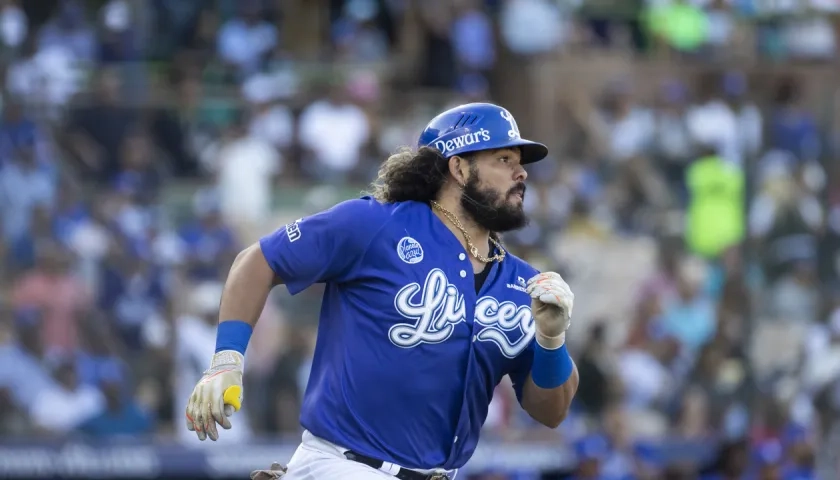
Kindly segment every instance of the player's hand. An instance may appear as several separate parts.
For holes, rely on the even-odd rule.
[[[210,367],[196,385],[186,408],[186,420],[187,428],[191,431],[195,431],[199,439],[203,441],[208,437],[214,441],[218,439],[218,432],[216,424],[220,425],[225,429],[231,429],[229,417],[241,408],[242,396],[243,355],[236,351],[224,350],[215,354]]]
[[[546,272],[537,275],[530,279],[526,286],[526,291],[532,298],[532,311],[535,318],[537,332],[537,341],[545,348],[553,349],[561,347],[565,342],[565,332],[570,326],[574,300],[574,295],[569,286],[558,273]]]

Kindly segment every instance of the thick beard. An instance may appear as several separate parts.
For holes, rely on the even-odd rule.
[[[462,209],[468,214],[477,225],[492,232],[506,232],[520,229],[527,225],[529,220],[524,211],[524,203],[514,203],[512,196],[521,191],[524,200],[525,185],[521,182],[506,192],[503,198],[496,191],[478,186],[480,182],[475,171],[472,171],[469,179],[464,187],[460,201]]]

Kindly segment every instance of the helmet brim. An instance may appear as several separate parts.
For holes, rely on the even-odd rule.
[[[519,147],[521,154],[521,164],[530,164],[544,159],[548,154],[548,150],[546,146],[540,143],[535,142],[523,139],[509,141],[506,147]]]

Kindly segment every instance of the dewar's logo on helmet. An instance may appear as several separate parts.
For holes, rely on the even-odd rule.
[[[487,142],[491,140],[491,136],[489,131],[483,128],[482,127],[479,131],[462,135],[448,140],[439,140],[434,143],[434,146],[444,154],[461,149],[467,146]]]

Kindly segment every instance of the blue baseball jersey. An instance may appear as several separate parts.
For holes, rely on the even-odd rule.
[[[478,294],[469,256],[454,233],[422,202],[381,203],[369,197],[343,202],[330,209],[294,222],[259,240],[267,262],[293,295],[316,283],[325,283],[316,347],[301,412],[301,425],[313,434],[367,456],[413,468],[460,468],[473,456],[494,390],[505,374],[510,376],[519,400],[532,365],[535,325],[524,283],[538,271],[510,253],[501,263],[495,262]]]

